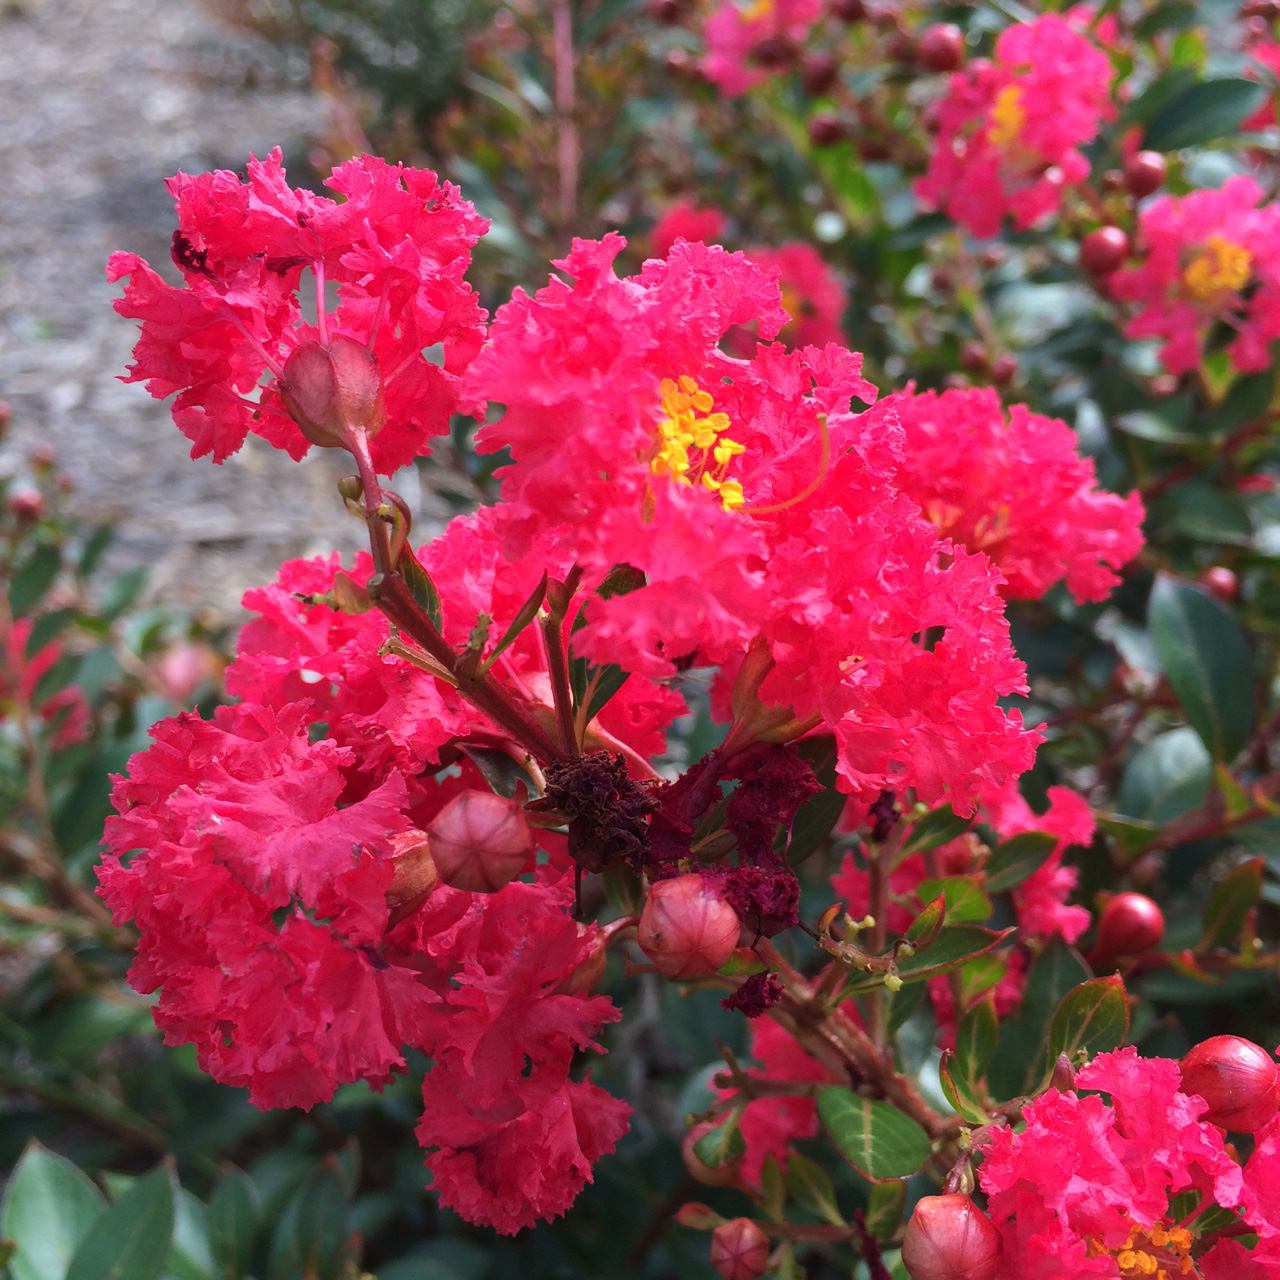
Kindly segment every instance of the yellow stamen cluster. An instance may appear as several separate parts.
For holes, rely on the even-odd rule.
[[[663,379],[660,385],[662,418],[658,421],[658,447],[650,465],[654,475],[668,475],[678,483],[690,485],[700,482],[705,489],[717,494],[725,510],[735,510],[745,502],[741,483],[724,478],[731,459],[744,452],[745,447],[723,434],[730,429],[730,420],[724,412],[713,412],[714,400],[691,376],[683,375],[677,380]]]
[[[1124,1280],[1172,1280],[1198,1273],[1190,1253],[1193,1237],[1190,1231],[1181,1227],[1169,1229],[1157,1224],[1148,1231],[1134,1230],[1119,1249],[1108,1249],[1097,1241],[1090,1241],[1091,1255],[1112,1254]]]
[[[988,130],[988,138],[995,146],[1007,146],[1017,138],[1023,127],[1026,117],[1022,89],[1015,85],[1008,85],[998,94],[991,111],[992,123]]]
[[[1208,301],[1225,291],[1238,291],[1247,283],[1252,273],[1253,256],[1250,251],[1219,236],[1211,236],[1203,249],[1184,270],[1183,279],[1190,292],[1199,300]]]
[[[751,2],[741,9],[741,17],[744,22],[750,23],[769,16],[774,11],[774,0],[751,0]]]

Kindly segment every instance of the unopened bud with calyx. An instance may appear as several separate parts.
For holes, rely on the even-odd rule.
[[[1224,1035],[1210,1038],[1196,1045],[1181,1061],[1181,1092],[1200,1096],[1209,1106],[1202,1119],[1235,1133],[1254,1133],[1272,1120],[1280,1109],[1280,1069],[1275,1058],[1259,1045],[1240,1037]]]
[[[461,792],[448,801],[426,828],[432,857],[442,883],[454,888],[472,892],[491,893],[497,891],[521,874],[534,850],[534,839],[521,807],[514,799],[477,789]]]
[[[723,1223],[715,1228],[712,1234],[710,1256],[711,1266],[723,1280],[758,1280],[767,1270],[770,1251],[769,1238],[759,1225],[749,1218],[739,1217]]]
[[[390,836],[393,873],[391,883],[386,892],[386,900],[389,911],[388,929],[393,928],[419,908],[430,896],[439,882],[439,876],[430,851],[425,833],[417,828]]]
[[[994,1280],[1002,1274],[1000,1235],[990,1219],[965,1195],[955,1193],[925,1198],[918,1202],[903,1239],[902,1260],[912,1280]]]
[[[708,977],[724,965],[737,945],[742,923],[734,909],[711,889],[705,877],[699,874],[688,874],[657,882],[653,886],[641,916],[637,935],[640,948],[661,973],[672,979],[687,980]]]
[[[387,422],[382,377],[376,360],[363,343],[339,334],[330,338],[327,344],[314,340],[303,341],[286,360],[278,385],[286,409],[309,442],[322,447],[346,448],[353,431],[371,439]]]

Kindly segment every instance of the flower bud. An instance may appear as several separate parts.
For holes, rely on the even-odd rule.
[[[920,63],[930,70],[937,72],[949,72],[957,69],[963,61],[965,50],[965,37],[959,27],[950,23],[941,23],[926,27],[919,37],[917,50]]]
[[[605,974],[607,956],[605,938],[598,928],[591,926],[591,934],[586,955],[572,972],[558,983],[554,991],[559,994],[575,994],[588,991],[598,983]],[[588,931],[588,926],[578,922],[578,938],[583,937]]]
[[[335,335],[326,346],[314,340],[303,341],[285,362],[279,386],[287,411],[310,442],[322,447],[346,447],[350,428],[362,428],[368,437],[378,434],[386,420],[382,380],[376,360],[363,344],[343,335]]]
[[[1129,193],[1139,199],[1154,192],[1164,184],[1167,171],[1167,164],[1164,156],[1156,151],[1139,151],[1126,160],[1123,170],[1123,182]]]
[[[768,1236],[752,1219],[740,1217],[728,1221],[715,1228],[712,1234],[710,1254],[711,1267],[725,1280],[758,1280],[767,1270],[770,1247]]]
[[[829,112],[818,112],[810,119],[808,129],[810,141],[817,146],[829,146],[841,140],[846,132],[844,124],[838,116]]]
[[[1108,963],[1118,958],[1138,956],[1156,946],[1163,935],[1164,921],[1161,909],[1152,899],[1140,893],[1124,892],[1115,895],[1106,904],[1099,919],[1096,942],[1090,959],[1095,966]]]
[[[422,905],[435,889],[439,879],[425,832],[415,829],[390,836],[393,865],[392,881],[386,892],[386,901],[390,912],[388,928],[392,928]]]
[[[454,888],[472,892],[496,892],[518,876],[523,870],[534,849],[533,837],[520,806],[515,800],[482,790],[467,790],[452,798],[433,819],[427,829],[432,856],[441,881]]]
[[[741,926],[738,916],[730,905],[709,890],[702,875],[688,874],[654,884],[644,908],[638,928],[638,942],[645,954],[665,976],[682,980],[700,978],[713,974],[726,962],[736,946]]]
[[[1018,372],[1018,364],[1016,358],[1012,354],[1006,353],[996,357],[991,363],[989,376],[995,385],[1005,385],[1012,381]]]
[[[685,1203],[674,1215],[675,1221],[681,1225],[694,1230],[710,1230],[724,1223],[725,1218],[703,1203],[691,1201]]]
[[[8,500],[9,512],[20,521],[27,522],[38,520],[44,513],[44,499],[42,494],[34,488],[18,488],[11,493]]]
[[[1129,236],[1117,226],[1104,226],[1096,229],[1085,236],[1080,244],[1079,259],[1081,266],[1092,275],[1101,277],[1109,275],[1118,269],[1128,255],[1130,248]]]
[[[917,1205],[904,1235],[901,1259],[913,1280],[994,1280],[1000,1272],[1000,1236],[991,1221],[963,1194],[948,1194],[923,1198]]]
[[[715,1121],[705,1121],[691,1127],[682,1140],[681,1154],[688,1173],[698,1182],[707,1186],[728,1186],[737,1184],[744,1155],[729,1159],[719,1165],[709,1165],[701,1157],[696,1148],[698,1141],[718,1126]]]
[[[165,651],[155,663],[155,676],[166,695],[175,702],[184,706],[205,679],[214,679],[218,674],[221,664],[217,654],[207,643],[182,642]]]
[[[1239,598],[1239,583],[1236,575],[1230,568],[1218,565],[1209,568],[1201,574],[1201,582],[1212,594],[1225,603],[1231,603]]]
[[[1211,1038],[1195,1046],[1181,1061],[1182,1093],[1199,1095],[1210,1107],[1202,1119],[1237,1133],[1253,1133],[1269,1122],[1280,1108],[1280,1070],[1274,1057],[1253,1042],[1234,1036],[1224,1035]]]

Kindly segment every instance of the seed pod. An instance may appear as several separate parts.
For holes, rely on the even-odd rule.
[[[1234,1036],[1225,1035],[1210,1038],[1195,1046],[1181,1061],[1182,1092],[1201,1096],[1210,1108],[1201,1118],[1236,1133],[1253,1133],[1269,1122],[1280,1108],[1280,1071],[1275,1058],[1253,1042]]]
[[[521,873],[534,849],[533,837],[520,806],[512,799],[481,790],[467,790],[452,798],[440,811],[427,827],[431,853],[441,880],[446,885],[471,892],[489,893],[498,891]]]
[[[1118,893],[1106,903],[1099,919],[1096,942],[1090,958],[1095,967],[1108,964],[1121,957],[1131,957],[1141,955],[1158,944],[1164,932],[1163,915],[1158,905],[1146,895],[1130,892]]]
[[[752,1219],[739,1217],[717,1226],[712,1234],[710,1257],[712,1267],[723,1280],[757,1280],[766,1273],[770,1248],[768,1236]]]
[[[1117,226],[1104,226],[1096,229],[1085,236],[1080,243],[1079,263],[1092,275],[1100,277],[1109,275],[1119,268],[1130,252],[1130,241],[1126,233]]]
[[[923,1198],[917,1205],[904,1235],[901,1258],[912,1280],[995,1280],[1001,1269],[1001,1249],[999,1233],[989,1219],[963,1194],[948,1194]]]
[[[1123,180],[1126,190],[1133,196],[1139,199],[1156,191],[1164,184],[1167,172],[1167,165],[1164,155],[1154,151],[1140,151],[1129,157],[1124,164],[1123,173]]]
[[[654,884],[644,908],[638,930],[638,942],[645,954],[664,975],[679,981],[710,976],[725,963],[736,946],[741,926],[738,916],[730,905],[709,890],[702,874],[688,874]]]
[[[918,61],[928,69],[937,72],[949,72],[957,69],[963,61],[965,50],[965,38],[959,27],[950,23],[942,23],[929,26],[920,35],[917,46]]]
[[[323,447],[346,447],[349,430],[360,427],[370,439],[379,432],[386,420],[382,378],[376,361],[363,344],[343,335],[335,335],[326,346],[311,339],[300,344],[286,360],[278,386],[286,409],[310,443]]]

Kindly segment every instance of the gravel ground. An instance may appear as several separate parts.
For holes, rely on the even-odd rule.
[[[363,529],[342,511],[333,487],[345,455],[317,450],[300,466],[255,438],[223,466],[189,459],[189,445],[144,387],[115,380],[129,361],[136,330],[110,309],[117,290],[104,280],[104,261],[115,248],[136,251],[166,272],[173,211],[162,183],[173,172],[241,167],[250,151],[260,154],[277,144],[296,156],[325,109],[307,89],[305,66],[290,66],[277,50],[225,26],[194,0],[0,0],[0,166],[5,188],[0,223],[0,395],[14,407],[13,424],[0,452],[0,465],[19,472],[33,444],[49,443],[76,484],[76,499],[86,517],[118,525],[113,565],[150,564],[152,595],[192,606],[210,605],[234,622],[244,587],[271,577],[282,558],[357,546]]]

